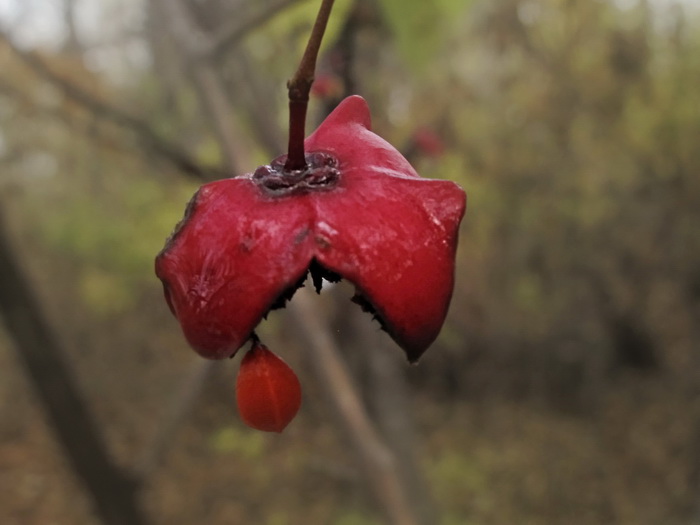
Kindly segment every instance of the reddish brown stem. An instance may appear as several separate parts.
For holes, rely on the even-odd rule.
[[[303,56],[296,72],[288,84],[289,109],[290,113],[289,130],[289,143],[287,160],[285,164],[285,171],[302,170],[306,168],[304,145],[306,116],[311,86],[314,80],[314,75],[319,49],[323,38],[334,0],[323,0],[321,5]]]

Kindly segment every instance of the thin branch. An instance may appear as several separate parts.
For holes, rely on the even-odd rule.
[[[310,90],[314,80],[317,58],[333,5],[335,0],[322,0],[321,4],[304,53],[295,74],[288,83],[289,113],[289,142],[287,159],[284,167],[286,171],[301,170],[307,168],[304,149],[305,126]]]
[[[166,27],[179,49],[179,55],[187,65],[200,63],[208,57],[211,49],[211,38],[192,18],[187,6],[181,0],[151,0],[164,18]]]
[[[290,100],[308,100],[309,91],[314,78],[317,59],[321,44],[334,2],[334,0],[322,0],[322,2],[305,50],[297,70],[292,78],[288,83],[289,95]]]
[[[78,33],[76,19],[76,0],[63,0],[63,18],[67,33],[66,39],[64,43],[64,51],[69,54],[80,55],[83,53],[83,48]]]
[[[36,54],[18,49],[4,33],[0,32],[0,39],[5,42],[15,55],[36,74],[61,90],[71,100],[92,113],[134,133],[140,138],[140,142],[143,147],[157,154],[179,170],[200,180],[206,181],[221,178],[227,175],[223,169],[203,166],[183,151],[182,147],[170,142],[159,135],[144,121],[130,115],[124,111],[109,104],[95,97],[86,90],[55,72],[40,58]]]
[[[256,141],[269,152],[274,152],[278,154],[283,151],[286,139],[283,135],[281,127],[272,116],[277,114],[278,109],[276,101],[277,89],[264,78],[259,70],[252,61],[250,51],[246,49],[240,49],[236,51],[235,60],[228,64],[229,70],[223,80],[227,86],[231,86],[230,90],[246,96],[246,100],[241,109],[246,112],[246,116]]]
[[[300,0],[276,0],[268,3],[258,12],[246,19],[242,21],[240,19],[231,17],[230,21],[224,24],[223,27],[210,37],[210,41],[207,46],[203,46],[202,51],[202,58],[220,58],[227,50],[236,45],[245,37],[254,30],[269,22],[276,16],[280,14],[287,8],[295,4],[300,2]]]
[[[339,415],[346,434],[360,459],[366,477],[371,485],[371,491],[377,498],[380,505],[392,525],[418,525],[402,485],[394,454],[381,439],[361,401],[350,375],[331,334],[319,311],[314,306],[306,290],[302,289],[295,295],[294,300],[287,307],[299,328],[298,333],[303,339],[313,356],[311,360],[331,402]]]
[[[218,71],[209,62],[200,59],[204,49],[210,47],[210,37],[199,29],[187,11],[181,0],[157,0],[157,5],[166,18],[170,31],[184,58],[184,66],[188,67],[202,105],[207,112],[217,136],[221,152],[226,160],[228,170],[235,174],[244,172],[243,166],[249,166],[247,149],[242,144],[242,138],[232,122],[231,106]]]
[[[394,454],[397,460],[397,471],[404,490],[408,496],[412,511],[417,521],[423,525],[430,525],[441,522],[438,515],[438,511],[432,499],[428,484],[424,478],[420,465],[415,427],[410,410],[411,395],[404,372],[405,361],[403,356],[387,345],[388,339],[377,327],[369,324],[366,315],[356,308],[351,315],[351,328],[354,332],[357,350],[364,353],[364,358],[368,364],[364,372],[369,391],[368,404],[374,420],[385,441],[391,443]]]

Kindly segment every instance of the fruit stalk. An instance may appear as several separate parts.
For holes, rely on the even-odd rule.
[[[284,167],[285,171],[303,170],[307,167],[304,148],[305,128],[306,117],[311,86],[314,80],[314,74],[319,50],[331,11],[335,0],[323,0],[321,5],[304,53],[297,70],[294,75],[288,82],[289,113],[290,111],[289,129],[288,156]]]

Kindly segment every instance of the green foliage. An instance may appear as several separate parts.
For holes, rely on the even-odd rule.
[[[289,516],[287,512],[274,512],[266,519],[266,525],[291,525],[292,523]]]
[[[492,488],[489,483],[487,473],[482,465],[480,465],[478,459],[473,457],[467,457],[465,451],[446,450],[429,465],[429,475],[434,485],[436,493],[445,498],[457,501],[464,498],[476,499],[491,498]]]
[[[690,38],[691,32],[650,26],[651,13],[642,5],[622,13],[609,3],[566,4],[542,0],[532,14],[524,17],[518,2],[507,2],[484,9],[484,29],[465,39],[457,51],[464,68],[429,87],[433,92],[452,84],[443,106],[455,135],[454,149],[461,152],[460,161],[445,163],[443,175],[462,181],[470,195],[460,256],[470,272],[470,297],[457,290],[457,302],[469,311],[482,311],[497,324],[505,346],[544,348],[563,333],[576,333],[582,325],[598,326],[581,345],[600,339],[590,351],[602,359],[615,359],[606,355],[610,312],[630,314],[659,335],[665,322],[648,318],[658,287],[668,293],[668,282],[659,276],[672,271],[677,309],[683,310],[684,290],[692,276],[700,254],[695,248],[681,257],[679,247],[686,244],[688,221],[696,220],[700,194],[693,174],[700,168],[697,144],[699,115],[698,92],[686,88],[699,80],[697,42]],[[465,334],[481,332],[480,319],[458,318]],[[509,334],[519,334],[518,343],[508,341]],[[501,337],[493,333],[489,337],[491,344]]]
[[[337,518],[333,521],[333,525],[378,525],[382,523],[364,514],[356,512],[348,512]]]
[[[446,44],[447,38],[453,32],[461,29],[460,21],[464,21],[464,14],[471,1],[461,0],[438,0],[429,2],[418,0],[381,0],[379,4],[384,14],[384,19],[391,30],[394,41],[402,57],[409,66],[419,71],[427,67],[436,57]]]
[[[182,208],[162,206],[164,196],[158,183],[150,179],[132,180],[126,185],[116,185],[109,189],[103,188],[109,195],[110,203],[106,207],[99,195],[76,192],[71,198],[71,213],[47,206],[42,217],[45,238],[53,248],[73,257],[82,271],[79,290],[83,299],[89,307],[105,314],[122,312],[133,306],[140,286],[152,279],[154,254],[163,246],[166,237],[181,217],[184,205],[193,189],[188,186],[179,191]],[[71,186],[73,181],[65,181],[66,185]]]
[[[125,312],[134,307],[134,293],[114,271],[108,271],[95,267],[89,267],[81,272],[78,291],[79,295],[87,306],[94,311],[106,317]]]
[[[210,441],[212,447],[216,452],[234,455],[238,457],[253,461],[261,458],[265,452],[265,435],[259,432],[252,432],[246,428],[230,426],[226,426],[221,428],[212,435]]]

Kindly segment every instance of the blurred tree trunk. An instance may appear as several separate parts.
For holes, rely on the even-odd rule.
[[[8,238],[8,234],[0,212],[0,314],[14,343],[18,360],[24,368],[71,467],[88,494],[101,521],[109,525],[145,525],[147,521],[138,504],[136,483],[117,466],[112,459],[86,401],[66,361],[65,353],[43,314],[39,303]]]

